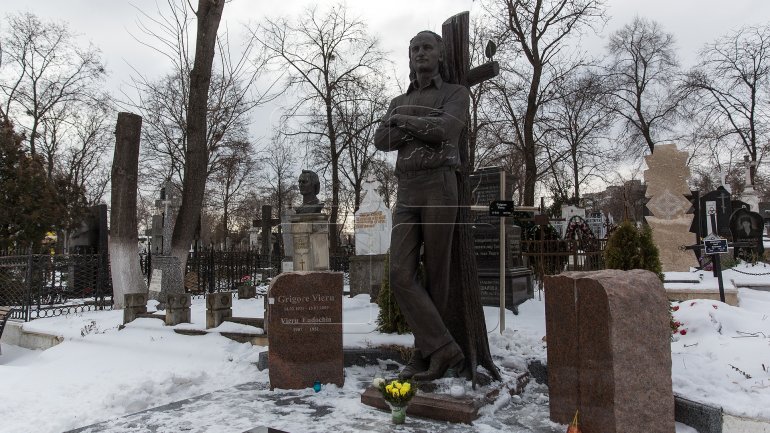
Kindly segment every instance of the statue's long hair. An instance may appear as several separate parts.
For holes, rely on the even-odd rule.
[[[418,33],[415,37],[421,34],[431,34],[436,40],[440,53],[441,60],[439,62],[439,74],[444,82],[449,82],[450,78],[448,73],[449,69],[447,59],[446,52],[442,37],[434,32],[427,30],[425,30]],[[410,71],[409,76],[410,82],[416,80],[416,72],[411,61],[411,50],[409,50],[409,69]],[[413,37],[410,41],[410,46],[414,39]]]

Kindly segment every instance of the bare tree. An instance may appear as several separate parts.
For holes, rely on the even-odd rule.
[[[263,201],[273,205],[279,217],[285,208],[290,208],[297,193],[297,174],[296,169],[297,159],[295,150],[283,136],[278,133],[269,146],[262,153],[263,157],[259,161],[264,168],[260,173],[260,179]],[[278,236],[282,258],[284,253],[283,249],[282,226],[278,225]],[[255,203],[254,214],[258,212],[260,203]]]
[[[165,8],[159,6],[155,16],[139,9],[142,18],[139,22],[140,35],[135,37],[142,44],[164,56],[171,64],[172,72],[159,79],[151,79],[137,70],[132,78],[137,97],[125,95],[124,105],[142,113],[144,119],[143,140],[143,162],[146,178],[156,180],[171,178],[180,183],[183,177],[188,139],[186,126],[192,62],[189,47],[191,28],[195,15],[188,4],[167,0]],[[216,38],[218,55],[212,65],[212,74],[207,103],[207,133],[208,165],[206,174],[210,175],[218,169],[221,156],[231,154],[228,144],[246,141],[247,116],[251,109],[272,99],[275,95],[270,92],[271,84],[257,89],[256,83],[264,71],[264,59],[254,54],[256,42],[253,38],[249,38],[236,56],[232,56],[229,40],[229,33],[225,32]]]
[[[693,100],[695,112],[702,124],[712,126],[705,136],[710,140],[714,152],[723,145],[734,150],[740,149],[748,155],[751,161],[760,164],[770,149],[770,26],[746,26],[707,45],[701,53],[702,61],[693,70],[688,73],[686,86],[696,92],[699,97]],[[750,175],[753,183],[755,179],[756,170],[752,169]]]
[[[199,222],[207,176],[208,151],[207,144],[207,106],[217,32],[224,7],[224,0],[199,0],[196,13],[197,23],[195,58],[190,75],[190,85],[186,119],[187,147],[185,155],[185,168],[183,182],[182,201],[172,234],[171,254],[179,260],[182,271],[185,267],[189,249]]]
[[[624,120],[623,138],[625,138],[631,151],[640,157],[647,149],[652,153],[657,142],[673,139],[670,135],[677,120],[685,93],[678,91],[677,82],[680,75],[679,65],[676,57],[674,36],[664,31],[657,22],[637,17],[633,21],[611,34],[607,48],[610,62],[607,69],[612,85],[611,91],[617,102],[615,110]]]
[[[607,134],[611,128],[613,119],[611,102],[602,84],[602,77],[587,71],[583,74],[574,76],[559,85],[560,97],[549,108],[548,121],[551,133],[559,146],[554,148],[546,147],[545,152],[548,156],[552,172],[553,188],[571,203],[577,205],[580,201],[580,186],[594,178],[604,178],[604,174],[610,172],[611,162],[618,161],[617,152],[607,146],[608,140]]]
[[[77,44],[75,36],[64,23],[44,22],[30,12],[8,15],[6,31],[2,36],[4,67],[0,88],[5,97],[0,110],[6,123],[14,117],[17,125],[23,127],[28,137],[28,147],[33,157],[37,152],[36,143],[40,135],[41,124],[48,115],[69,104],[89,99],[94,94],[96,85],[105,77],[106,73],[101,61],[101,52],[91,45],[84,48]]]
[[[286,125],[295,125],[283,132],[286,136],[302,138],[314,146],[322,147],[328,157],[331,180],[330,233],[337,233],[340,198],[340,165],[346,145],[340,138],[339,124],[335,120],[335,110],[346,98],[346,89],[353,88],[366,74],[377,74],[384,56],[377,47],[377,41],[367,34],[365,25],[359,20],[349,17],[345,6],[337,5],[322,13],[316,7],[308,9],[295,21],[284,19],[268,20],[265,25],[253,32],[286,72],[286,89],[295,89],[299,100],[285,112]],[[330,250],[335,251],[339,244],[338,236],[330,236]]]
[[[246,141],[228,146],[230,153],[222,156],[219,163],[221,167],[212,176],[210,184],[212,203],[213,207],[221,211],[221,225],[224,240],[229,237],[231,229],[232,211],[243,198],[249,187],[253,185],[256,162],[251,154],[251,144]]]
[[[603,20],[604,12],[602,0],[557,0],[545,1],[505,0],[489,0],[486,5],[490,20],[497,25],[501,47],[507,44],[523,55],[527,62],[510,71],[523,82],[525,107],[523,111],[515,110],[515,118],[518,145],[521,146],[525,170],[523,198],[526,205],[534,205],[535,188],[538,177],[538,155],[541,144],[537,138],[538,120],[542,107],[549,102],[554,91],[553,86],[559,79],[581,63],[580,59],[569,59],[564,52],[570,37],[579,35],[583,29]]]
[[[356,212],[361,202],[362,184],[370,173],[376,150],[373,145],[374,139],[374,133],[381,119],[386,113],[389,102],[384,81],[378,80],[376,76],[369,79],[363,79],[361,85],[352,86],[344,91],[349,94],[342,103],[336,105],[334,119],[339,124],[338,128],[345,152],[340,169],[352,189],[352,211]]]

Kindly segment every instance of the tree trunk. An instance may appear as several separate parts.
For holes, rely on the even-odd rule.
[[[476,367],[480,364],[496,379],[500,380],[500,374],[492,359],[488,342],[487,331],[478,283],[478,276],[471,228],[472,218],[470,212],[471,196],[469,175],[473,168],[469,164],[467,126],[460,136],[460,149],[461,167],[457,177],[459,205],[451,253],[450,280],[452,284],[449,298],[455,301],[455,308],[450,308],[444,320],[450,332],[464,353],[466,371],[471,374],[474,388],[477,382]],[[467,85],[467,76],[469,68],[469,22],[468,11],[454,16],[443,23],[442,31],[452,83]]]
[[[138,162],[142,117],[131,113],[121,112],[118,116],[116,131],[116,140],[111,177],[111,202],[109,252],[111,259],[111,272],[114,308],[123,308],[125,293],[146,293],[148,289],[139,265],[137,221],[137,198]]]
[[[224,0],[199,0],[197,14],[196,50],[193,68],[190,73],[190,92],[186,119],[187,129],[187,146],[183,182],[182,201],[176,220],[172,238],[171,254],[178,259],[184,274],[189,249],[197,227],[201,211],[206,182],[208,159],[206,114],[208,95],[211,79],[211,72],[216,44],[216,37],[225,2]]]

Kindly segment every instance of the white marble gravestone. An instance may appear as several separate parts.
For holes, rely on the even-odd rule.
[[[390,238],[392,226],[392,217],[390,209],[386,206],[382,199],[376,191],[377,183],[368,179],[363,185],[364,191],[364,196],[359,208],[355,215],[355,249],[356,255],[375,255],[384,254],[388,251],[390,244]]]

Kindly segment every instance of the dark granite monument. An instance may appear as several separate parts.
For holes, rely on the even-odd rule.
[[[552,421],[568,425],[577,410],[580,414],[580,426],[583,432],[620,433],[674,433],[674,399],[672,390],[670,332],[668,311],[669,305],[661,280],[652,272],[640,270],[604,270],[595,272],[570,272],[545,277],[546,324],[550,417]]]
[[[281,274],[272,280],[267,296],[268,303],[265,320],[269,343],[269,376],[271,389],[295,389],[312,388],[316,381],[325,384],[331,383],[341,387],[344,383],[344,369],[342,343],[342,307],[343,285],[342,273],[330,272],[288,272]]]
[[[486,212],[474,212],[473,227],[474,249],[478,270],[479,286],[481,293],[481,301],[484,306],[500,306],[500,231],[501,217],[491,216]],[[506,218],[505,251],[506,308],[517,311],[517,306],[533,296],[532,271],[523,264],[521,253],[521,227],[514,225],[512,218]],[[500,167],[489,167],[474,172],[470,177],[473,204],[486,206],[493,201],[500,200]],[[513,190],[514,176],[505,174],[505,182],[506,200],[510,200]]]
[[[763,256],[764,252],[763,237],[764,225],[764,221],[762,217],[759,213],[750,211],[742,207],[735,210],[730,217],[729,221],[729,225],[733,241],[746,243],[752,246],[734,247],[734,256],[749,261],[753,261]]]

